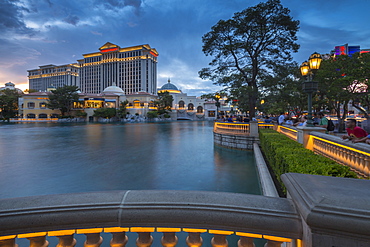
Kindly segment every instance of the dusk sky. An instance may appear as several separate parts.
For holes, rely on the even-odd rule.
[[[60,65],[75,63],[82,58],[82,54],[97,52],[107,41],[123,47],[146,44],[158,50],[158,88],[169,80],[185,93],[198,96],[219,90],[212,82],[203,80],[198,77],[198,70],[207,66],[211,59],[202,53],[202,36],[206,33],[221,19],[230,19],[234,13],[257,4],[262,0],[85,0],[0,0],[0,87],[10,81],[23,90],[28,88],[27,70],[36,69],[40,66],[49,64]],[[370,48],[370,30],[368,26],[370,22],[370,0],[281,0],[282,4],[291,10],[293,18],[300,21],[299,42],[301,47],[298,53],[293,55],[295,60],[300,63],[307,59],[312,52],[328,53],[337,45],[359,45],[363,48]]]

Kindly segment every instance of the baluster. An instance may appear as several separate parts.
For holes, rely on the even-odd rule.
[[[255,239],[247,237],[243,237],[241,236],[238,242],[238,247],[255,247],[255,245],[253,241]]]
[[[163,237],[161,239],[162,246],[167,247],[172,247],[176,246],[176,245],[178,241],[178,237],[177,237],[175,232],[163,232]]]
[[[75,240],[73,233],[72,235],[58,236],[57,236],[59,239],[58,245],[57,243],[56,247],[74,247],[76,244],[76,238]]]
[[[270,240],[267,240],[267,243],[263,246],[266,247],[281,247],[282,242]]]
[[[33,237],[27,238],[30,242],[30,243],[29,247],[46,247],[50,244],[49,243],[46,239],[46,236],[40,236],[38,237]]]
[[[15,236],[14,238],[3,240],[0,241],[0,247],[18,247],[18,246],[15,242]]]
[[[212,246],[215,247],[228,247],[228,242],[225,235],[214,234],[214,236],[211,241]]]
[[[100,233],[86,233],[86,240],[84,244],[84,247],[100,247],[101,243],[102,243],[103,239],[100,235]]]
[[[200,235],[202,233],[198,232],[189,232],[188,235],[187,239],[186,237],[186,242],[189,247],[198,247],[202,246],[203,240]]]
[[[150,232],[138,232],[138,237],[136,241],[136,245],[139,247],[150,247],[153,241],[153,237],[152,237]]]
[[[122,247],[126,246],[126,245],[128,241],[128,236],[124,233],[126,232],[112,232],[112,238],[110,242],[110,246],[113,247]]]

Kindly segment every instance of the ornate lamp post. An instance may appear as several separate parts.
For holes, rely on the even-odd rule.
[[[221,95],[218,93],[215,94],[216,104],[215,102],[216,108],[216,119],[220,118],[219,117],[219,110],[220,104],[219,99],[220,101]]]
[[[308,61],[303,62],[300,68],[301,73],[306,79],[302,87],[303,91],[308,94],[308,116],[307,125],[305,126],[312,127],[313,127],[312,112],[312,94],[318,90],[318,82],[313,81],[313,79],[314,75],[319,68],[321,63],[322,59],[321,55],[315,52],[309,57],[309,61],[307,62]]]

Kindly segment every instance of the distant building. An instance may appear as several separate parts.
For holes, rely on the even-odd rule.
[[[99,48],[99,52],[84,54],[84,58],[78,61],[80,68],[80,88],[82,92],[89,93],[101,93],[103,89],[114,84],[124,90],[125,94],[130,94],[140,92],[146,92],[152,94],[156,94],[157,82],[157,62],[158,52],[153,48],[148,45],[142,45],[123,48],[109,42]]]
[[[157,91],[157,62],[158,52],[147,44],[122,48],[117,45],[108,42],[100,48],[98,52],[91,53],[83,55],[83,59],[78,60],[78,63],[57,66],[52,64],[41,66],[37,69],[28,70],[29,88],[39,91],[45,91],[52,86],[57,88],[66,85],[74,85],[79,87],[82,93],[98,94],[102,93],[104,89],[110,86],[115,85],[123,90],[128,94],[132,94],[140,92],[146,92],[150,94],[156,95]]]
[[[28,70],[29,85],[29,89],[33,89],[39,91],[47,91],[48,88],[52,87],[56,87],[56,88],[64,86],[64,85],[77,86],[79,87],[79,65],[76,63],[73,64],[70,64],[57,66],[52,64],[48,65],[41,66],[40,65],[38,69]]]

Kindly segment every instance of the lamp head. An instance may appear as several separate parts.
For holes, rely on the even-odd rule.
[[[315,52],[315,53],[312,54],[309,59],[309,65],[310,69],[314,70],[318,70],[320,67],[320,63],[321,65],[322,58],[320,54]]]
[[[307,61],[306,61],[302,63],[300,67],[300,69],[302,76],[307,76],[309,73],[310,69],[309,65]]]

